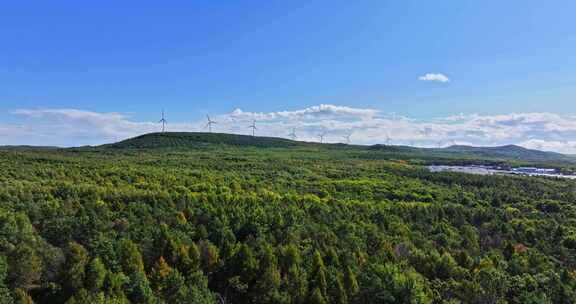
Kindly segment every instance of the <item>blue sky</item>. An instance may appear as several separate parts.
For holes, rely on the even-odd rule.
[[[180,128],[195,126],[207,113],[229,117],[235,108],[250,113],[296,112],[323,104],[356,109],[376,109],[379,120],[393,112],[422,124],[459,115],[491,117],[523,113],[557,114],[568,122],[576,112],[576,23],[573,19],[576,3],[572,1],[381,1],[162,1],[10,1],[2,4],[0,11],[0,130],[5,139],[0,144],[54,144],[63,145],[94,144],[148,130],[108,130],[93,134],[34,131],[58,123],[72,123],[69,117],[48,116],[62,110],[113,116],[132,123],[146,124],[157,121],[161,107],[165,108],[170,122]],[[571,152],[576,138],[576,128],[563,126],[549,134],[531,125],[532,131],[520,137],[498,138],[468,138],[462,134],[454,137],[438,126],[437,137],[426,142],[423,138],[398,136],[398,141],[420,141],[424,145],[439,140],[476,144],[522,143],[539,140],[542,148]],[[360,125],[352,125],[361,143],[380,142],[382,137],[362,137]],[[442,74],[449,78],[448,82],[418,80],[427,73]],[[300,121],[303,130],[311,138],[318,127]],[[337,137],[344,132],[336,119],[330,126]]]

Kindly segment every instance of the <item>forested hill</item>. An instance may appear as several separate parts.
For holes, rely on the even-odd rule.
[[[295,141],[287,139],[274,137],[265,137],[218,133],[172,132],[164,133],[150,133],[116,143],[104,145],[96,148],[113,149],[196,149],[215,144],[233,146],[247,146],[263,148],[309,148],[329,150],[331,149],[357,151],[376,151],[402,158],[443,159],[453,160],[457,159],[470,160],[517,161],[557,164],[561,163],[576,164],[576,157],[565,155],[558,153],[535,150],[513,145],[494,147],[477,147],[458,145],[442,148],[421,148],[397,145],[376,145],[368,146],[337,144],[323,144],[312,142]]]
[[[20,145],[7,145],[5,146],[0,146],[0,150],[4,150],[9,151],[9,150],[16,151],[38,150],[57,150],[61,148],[54,146],[40,146]]]
[[[289,140],[215,134],[166,134],[148,135],[111,146],[70,149],[0,150],[0,303],[73,304],[183,303],[202,304],[337,304],[528,303],[575,303],[576,291],[576,181],[533,177],[468,175],[455,173],[432,173],[422,169],[419,159],[398,152],[408,147],[364,147],[293,142]]]
[[[217,133],[176,132],[167,132],[165,133],[152,133],[139,136],[116,143],[100,146],[101,148],[118,149],[140,149],[145,148],[149,149],[164,148],[196,148],[204,146],[207,144],[218,144],[236,146],[252,146],[265,148],[278,147],[289,147],[303,145],[306,143],[293,141],[287,139],[271,137],[256,137],[244,135]]]
[[[556,161],[575,162],[576,158],[559,153],[542,151],[538,150],[530,149],[514,145],[510,145],[494,147],[476,147],[460,145],[455,145],[443,149],[443,151],[453,153],[461,153],[473,155],[480,157],[497,157],[520,160],[541,161]]]

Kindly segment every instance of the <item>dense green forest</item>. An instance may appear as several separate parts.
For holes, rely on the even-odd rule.
[[[284,140],[264,139],[255,144],[247,136],[228,142],[207,135],[193,138],[158,134],[114,145],[69,149],[7,149],[0,152],[0,303],[436,303],[576,303],[576,181],[535,177],[483,176],[452,173],[430,173],[421,166],[431,156],[387,149],[337,145],[297,144]]]

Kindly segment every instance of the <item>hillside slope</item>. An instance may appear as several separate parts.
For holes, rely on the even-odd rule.
[[[251,146],[264,148],[281,147],[290,147],[303,144],[305,143],[293,141],[286,139],[270,137],[256,137],[244,135],[217,133],[185,132],[167,132],[165,133],[154,133],[146,134],[115,143],[101,146],[102,148],[121,149],[134,149],[177,148],[196,148],[204,146],[207,144],[221,144],[235,146]]]
[[[204,148],[211,145],[221,145],[241,147],[276,148],[310,148],[314,150],[336,150],[344,152],[362,153],[361,158],[368,158],[372,156],[378,158],[411,158],[431,160],[435,159],[446,160],[475,160],[529,162],[541,164],[576,164],[576,157],[565,155],[558,153],[535,150],[512,145],[493,147],[478,147],[458,145],[442,148],[421,148],[406,146],[380,144],[369,146],[338,144],[323,144],[311,142],[295,141],[287,139],[274,137],[264,137],[232,134],[191,132],[167,132],[165,133],[152,133],[139,136],[116,143],[103,145],[95,148],[102,149],[193,149]]]
[[[553,162],[574,162],[576,159],[566,155],[558,153],[529,149],[519,146],[513,145],[509,145],[493,147],[478,147],[459,145],[455,145],[442,149],[443,151],[451,153],[461,153],[475,155],[479,157],[492,157],[516,160],[520,160],[540,162],[552,161]]]
[[[495,155],[504,155],[512,157],[531,155],[533,157],[544,157],[557,156],[555,157],[563,156],[563,154],[553,152],[549,152],[525,148],[520,146],[514,145],[510,145],[490,147],[478,147],[463,145],[455,145],[444,148],[445,151],[456,152],[476,153],[480,154]]]
[[[510,145],[491,147],[478,147],[458,145],[442,148],[419,148],[406,146],[374,145],[367,148],[373,151],[379,151],[399,154],[416,157],[437,158],[473,159],[482,160],[522,161],[524,162],[547,163],[561,163],[572,164],[576,163],[576,157],[571,156],[558,153],[529,149],[514,145]]]

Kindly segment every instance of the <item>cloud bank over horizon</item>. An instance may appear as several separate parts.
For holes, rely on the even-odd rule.
[[[325,133],[324,142],[345,142],[344,135],[351,133],[351,141],[355,144],[372,144],[385,143],[389,134],[392,144],[426,147],[447,146],[453,144],[488,146],[515,144],[530,148],[565,153],[576,154],[576,117],[552,113],[516,113],[495,115],[463,114],[426,120],[422,120],[398,115],[390,115],[377,109],[360,108],[327,104],[322,104],[301,109],[272,112],[253,112],[236,109],[228,113],[210,116],[219,123],[214,126],[214,132],[242,134],[252,134],[249,125],[256,119],[257,136],[289,137],[290,128],[296,128],[297,139],[305,141],[318,141],[321,133]],[[117,141],[147,133],[161,131],[161,125],[154,121],[134,121],[129,115],[114,112],[106,113],[89,111],[78,109],[18,109],[9,113],[16,118],[16,122],[8,123],[0,123],[0,145],[44,145],[67,146],[95,145]],[[205,120],[200,120],[188,123],[171,122],[168,116],[167,131],[186,131],[205,132]]]

